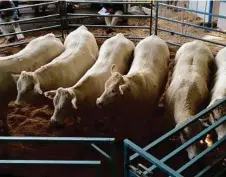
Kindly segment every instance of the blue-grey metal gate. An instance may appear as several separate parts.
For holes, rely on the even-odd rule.
[[[3,143],[9,142],[14,143],[40,142],[49,143],[62,143],[67,144],[65,143],[81,144],[81,143],[89,145],[99,153],[106,159],[109,164],[111,171],[109,171],[109,176],[115,177],[116,175],[115,160],[115,139],[113,138],[97,138],[75,137],[25,137],[21,137],[13,136],[15,137],[4,136],[6,137],[2,136],[0,138],[0,142]],[[1,159],[0,162],[1,165],[10,165],[14,164],[25,165],[61,165],[90,166],[95,167],[97,170],[96,175],[93,175],[99,177],[103,176],[101,166],[103,161],[99,160],[100,159],[94,160],[34,160],[22,160],[6,159],[8,160]],[[109,145],[110,154],[108,154],[97,145],[97,143],[100,144],[105,144]]]

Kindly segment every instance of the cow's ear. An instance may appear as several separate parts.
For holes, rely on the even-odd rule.
[[[16,83],[18,80],[20,76],[20,74],[11,74],[12,77],[14,82]]]
[[[116,70],[116,64],[113,64],[111,67],[111,71],[110,69],[111,72],[111,76],[115,71],[116,73],[117,68]]]
[[[77,104],[77,99],[78,98],[74,97],[71,102],[72,103],[72,107],[77,110],[78,109]]]
[[[34,88],[35,92],[36,92],[41,95],[43,94],[43,92],[40,87],[40,84],[38,83],[36,83]]]
[[[124,95],[127,90],[129,90],[129,85],[128,84],[124,84],[119,86],[119,90],[121,95]]]
[[[53,99],[54,98],[56,94],[56,90],[52,90],[54,91],[50,91],[44,92],[44,96],[50,99]]]

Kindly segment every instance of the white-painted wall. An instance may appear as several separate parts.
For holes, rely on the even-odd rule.
[[[221,2],[220,4],[219,15],[221,15],[226,16],[226,2]],[[226,19],[219,18],[218,21],[218,27],[223,30],[226,30]]]
[[[200,0],[196,1],[190,0],[189,3],[189,8],[193,10],[199,10],[197,11],[207,12],[208,14],[209,10],[209,4],[210,0]],[[200,14],[199,13],[196,15],[205,20],[205,22],[208,22],[208,15]]]

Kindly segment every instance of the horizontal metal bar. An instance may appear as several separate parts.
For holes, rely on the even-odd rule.
[[[142,149],[146,151],[162,142],[166,139],[170,137],[178,132],[192,123],[196,121],[202,117],[203,116],[207,114],[217,107],[222,104],[226,101],[226,97],[225,96],[222,100],[218,101],[214,104],[208,108],[205,109],[201,111],[190,119],[186,121],[176,128],[173,129],[167,133],[163,135],[159,138]],[[136,153],[131,156],[130,155],[130,160],[133,160],[139,156],[137,153]]]
[[[146,37],[136,37],[124,36],[128,39],[133,40],[141,40],[145,38]],[[104,39],[112,37],[114,36],[112,36],[95,36],[95,38],[106,38]]]
[[[172,45],[179,47],[181,47],[181,45],[179,44],[167,41],[166,42],[167,44]]]
[[[9,136],[0,136],[0,141],[39,141],[56,142],[88,142],[86,143],[95,142],[111,142],[115,141],[115,138],[94,138],[78,137],[35,137],[31,136],[27,137],[13,136],[7,137]]]
[[[45,21],[41,20],[37,21],[33,21],[21,22],[20,25],[27,24],[32,24],[36,23],[34,24],[41,23],[51,23],[60,24],[58,23],[62,20],[58,19],[54,19],[56,20],[43,20]]]
[[[169,7],[181,10],[192,12],[206,15],[210,15],[214,17],[226,19],[226,16],[215,14],[207,12],[200,11],[196,10],[194,10],[187,8],[175,6],[161,3],[158,3],[159,6]]]
[[[44,5],[55,4],[59,2],[57,1],[53,2],[50,2],[42,3],[31,5],[29,5],[17,7],[4,9],[1,9],[0,12],[9,11],[9,10],[20,9],[34,7],[36,7]]]
[[[180,152],[185,149],[198,140],[199,140],[205,135],[209,132],[217,127],[225,121],[226,121],[226,116],[223,117],[213,124],[208,127],[192,138],[184,143],[176,149],[160,160],[160,161],[164,163],[165,162]],[[185,166],[179,170],[178,171],[179,173],[183,171],[186,168],[184,167],[189,167],[190,162],[197,162],[193,160],[195,159],[199,160],[202,156],[201,155],[204,153],[199,153],[201,154],[200,157],[199,156],[199,155],[197,156],[189,162],[188,161],[188,165]],[[157,167],[153,166],[148,169],[149,172],[154,170]],[[180,170],[183,169],[182,171]],[[204,150],[203,152],[205,152]]]
[[[137,18],[150,18],[150,15],[110,15],[112,14],[107,15],[93,14],[79,14],[67,13],[68,16],[79,16],[94,17],[122,17]]]
[[[29,21],[42,19],[54,17],[57,17],[61,15],[58,14],[55,14],[46,16],[31,18],[22,20],[12,21],[8,22],[0,23],[0,25],[8,25],[16,23],[24,22]]]
[[[194,27],[206,30],[217,32],[224,34],[226,34],[226,32],[224,31],[217,30],[215,29],[202,26],[189,23],[183,22],[178,20],[170,19],[165,17],[159,16],[158,18],[162,20],[169,21],[175,23],[179,23],[180,24]]]
[[[200,38],[188,35],[181,33],[168,30],[162,28],[158,28],[158,30],[169,33],[171,33],[181,36],[193,39],[200,40],[202,41],[211,43],[217,45],[226,46],[226,44],[216,42],[207,40],[205,39]]]
[[[182,177],[181,175],[171,168],[156,158],[152,155],[148,153],[132,142],[130,140],[126,139],[125,141],[124,139],[124,146],[126,146],[133,150],[133,151],[137,152],[137,153],[148,161],[152,163],[157,166],[163,171],[168,174],[174,177]]]
[[[221,144],[226,141],[226,136],[222,138],[211,146],[206,149],[202,152],[196,156],[187,163],[181,167],[181,168],[176,171],[179,173],[181,173],[182,172],[196,162],[208,153],[212,151],[213,150],[214,150]]]
[[[13,43],[1,46],[0,44],[0,49],[10,47],[16,46],[25,45],[29,43],[30,41],[26,42],[21,42]],[[62,36],[63,35],[60,35],[56,36],[56,38],[61,38]]]
[[[85,25],[86,27],[101,28],[133,28],[146,29],[150,29],[150,26],[121,26],[113,25],[115,26],[100,25]],[[83,24],[70,24],[67,26],[72,27],[78,27],[82,25]]]
[[[95,3],[100,4],[100,3],[103,4],[151,4],[150,0],[149,2],[145,1],[137,2],[138,1],[133,2],[133,1],[128,2],[128,1],[126,2],[125,0],[124,2],[120,1],[108,1],[106,2],[105,0],[95,1],[88,1],[74,0],[66,0],[67,4],[68,2],[77,3],[92,3],[97,4]]]
[[[67,160],[69,161],[63,160],[0,160],[0,164],[16,164],[33,165],[100,165],[101,163],[101,161],[81,161],[75,160],[71,161]]]
[[[110,160],[111,160],[111,157],[105,152],[96,145],[92,143],[91,146],[100,153],[104,156]]]
[[[200,177],[204,175],[209,171],[212,169],[226,158],[226,152],[224,155],[219,158],[215,161],[214,160],[213,164],[211,164],[206,167],[201,171],[194,176],[196,177]]]
[[[13,43],[1,46],[0,44],[0,49],[3,48],[16,46],[21,45],[25,45],[29,43],[31,41],[27,42],[23,42]]]
[[[32,32],[45,30],[58,28],[62,26],[60,25],[53,25],[55,26],[44,27],[35,29],[29,30],[19,32],[4,34],[0,35],[0,37],[9,36],[18,34],[22,34]]]

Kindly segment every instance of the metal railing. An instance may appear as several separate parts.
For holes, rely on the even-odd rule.
[[[226,34],[225,32],[212,27],[208,27],[199,25],[182,20],[175,19],[163,16],[160,13],[161,8],[169,7],[175,9],[192,13],[199,13],[205,15],[209,15],[213,18],[219,18],[226,19],[226,16],[194,10],[188,8],[169,5],[156,1],[155,16],[153,16],[152,1],[142,1],[136,2],[132,1],[121,2],[123,1],[113,2],[98,1],[66,0],[68,1],[54,2],[49,2],[32,5],[26,5],[19,7],[1,10],[0,12],[14,9],[18,9],[34,7],[51,4],[58,4],[60,10],[58,13],[41,17],[36,17],[29,19],[20,20],[13,22],[0,23],[0,25],[12,24],[17,23],[21,24],[32,23],[40,23],[45,22],[48,20],[52,22],[56,22],[56,25],[23,31],[21,33],[29,33],[37,31],[53,29],[59,29],[62,31],[62,35],[58,36],[63,38],[64,31],[70,32],[69,30],[74,29],[81,25],[85,25],[89,28],[109,28],[109,26],[100,24],[100,25],[95,24],[95,25],[80,23],[71,23],[78,17],[87,17],[91,18],[106,17],[105,15],[82,13],[73,14],[67,12],[67,3],[100,3],[123,4],[150,4],[151,11],[151,15],[130,15],[126,14],[120,15],[106,15],[112,17],[135,18],[145,18],[150,19],[150,24],[145,26],[125,25],[110,26],[111,28],[126,29],[145,29],[149,30],[149,35],[154,33],[161,36],[161,33],[166,33],[190,39],[197,39],[217,45],[226,46],[226,44],[202,39],[202,36],[196,36],[186,33],[171,30],[164,28],[159,25],[160,20],[165,21],[184,26],[189,26],[194,28],[216,32],[220,34]],[[204,110],[180,126],[170,131],[155,141],[143,148],[140,147],[128,140],[124,140],[125,167],[125,176],[136,175],[136,173],[132,170],[133,168],[132,162],[138,157],[140,156],[152,163],[154,165],[141,172],[141,175],[147,175],[152,173],[156,168],[160,169],[165,173],[172,176],[184,176],[181,174],[193,164],[220,145],[225,142],[225,138],[223,138],[205,150],[193,159],[178,169],[174,169],[165,163],[168,161],[183,150],[184,150],[193,143],[199,140],[209,132],[224,122],[226,118],[225,116],[215,123],[201,132],[201,133],[191,139],[161,159],[159,159],[147,152],[147,151],[160,144],[167,139],[173,136],[189,125],[193,123],[226,101],[226,98],[211,107]],[[115,139],[97,138],[79,138],[37,137],[0,137],[0,141],[20,141],[24,142],[28,141],[63,142],[78,142],[91,143],[91,146],[103,155],[113,163],[114,163],[114,156],[109,155],[102,150],[94,143],[97,142],[104,142],[113,143]],[[100,160],[94,161],[54,161],[42,160],[38,161],[8,160],[1,160],[0,164],[8,164],[12,163],[17,164],[59,164],[92,165],[100,166],[101,162]],[[213,163],[197,173],[195,176],[203,176],[223,161],[225,156],[222,156]],[[4,46],[0,46],[0,48],[9,47],[17,45],[23,45],[29,43],[27,42],[21,42],[9,44]],[[141,40],[146,36],[128,36],[126,37],[132,40]],[[111,35],[97,35],[94,37],[106,39],[111,37]],[[165,41],[169,44],[177,46],[183,45],[181,43],[177,43],[170,41]],[[129,157],[128,149],[132,149],[136,153]],[[12,33],[5,35],[0,35],[0,37],[11,35],[20,34],[18,33]],[[215,175],[221,175],[221,172]]]
[[[208,133],[226,121],[226,116],[221,117],[220,119],[189,140],[167,155],[161,159],[158,159],[152,155],[146,152],[149,150],[164,142],[164,141],[177,134],[186,127],[193,123],[197,121],[215,109],[219,106],[226,102],[226,98],[225,98],[210,107],[203,110],[199,113],[176,128],[173,129],[156,140],[145,147],[141,148],[136,145],[128,140],[124,141],[125,167],[125,177],[130,175],[127,173],[134,173],[129,166],[137,157],[141,156],[153,164],[153,165],[143,172],[143,175],[146,175],[152,172],[157,168],[159,168],[167,174],[175,177],[184,175],[180,174],[187,169],[192,165],[209,153],[214,150],[219,146],[226,142],[226,137],[224,137],[209,147],[199,154],[194,158],[185,164],[180,167],[179,169],[175,170],[169,167],[162,169],[166,162],[174,157],[179,153],[184,150],[192,144],[198,141]],[[226,155],[226,152],[223,157],[216,160],[213,164],[208,166],[196,174],[195,177],[203,176],[217,165],[223,161]],[[127,150],[128,148],[132,149],[136,153],[130,156],[128,156]]]
[[[180,27],[182,30],[185,26],[192,27],[195,29],[201,29],[204,31],[214,32],[218,33],[218,36],[225,35],[226,33],[226,32],[213,27],[214,19],[225,19],[226,21],[226,16],[212,13],[205,12],[203,11],[190,9],[188,8],[170,5],[163,3],[160,1],[156,1],[156,14],[154,18],[155,19],[155,23],[154,27],[155,35],[159,35],[159,33],[157,32],[167,33],[171,35],[176,35],[180,37],[184,37],[188,39],[200,40],[206,42],[221,46],[226,46],[226,43],[215,42],[213,41],[202,39],[203,36],[196,36],[195,37],[194,32],[189,33],[189,31],[184,32],[178,32],[178,30],[174,31],[159,26],[159,20],[167,22],[171,22],[171,23],[176,25],[180,25]],[[163,11],[168,8],[172,8],[173,10],[175,9],[183,12],[184,13],[200,14],[205,15],[211,16],[209,23],[210,27],[206,27],[204,24],[205,22],[203,21],[203,25],[198,25],[194,23],[190,22],[186,22],[186,20],[184,17],[180,17],[183,18],[181,20],[175,19],[172,18],[160,13],[159,11],[163,9]],[[171,42],[166,40],[169,44],[177,46],[180,46],[184,43],[179,43]],[[210,1],[206,1],[207,4]]]
[[[11,137],[5,136],[0,136],[0,142],[9,142],[14,143],[23,142],[21,143],[33,142],[37,143],[39,142],[50,143],[54,142],[55,143],[67,143],[88,144],[105,158],[108,162],[111,169],[111,172],[109,172],[110,176],[115,177],[116,175],[115,160],[115,139],[113,138],[95,138],[73,137],[16,137],[18,136]],[[91,166],[96,168],[97,170],[97,176],[99,177],[103,176],[102,173],[101,169],[102,161],[100,160],[15,160],[9,159],[11,160],[0,160],[0,164],[3,165],[19,164],[22,165],[62,165]],[[108,154],[98,146],[97,147],[97,143],[108,144],[109,146],[110,154]]]
[[[153,34],[152,33],[152,23],[153,25],[152,18],[152,13],[153,11],[151,10],[151,14],[149,15],[130,15],[126,14],[120,15],[101,15],[97,13],[98,12],[92,14],[90,13],[77,13],[71,14],[73,13],[67,13],[66,19],[68,24],[67,27],[68,28],[67,31],[78,27],[82,25],[84,25],[89,28],[103,28],[101,29],[110,28],[116,28],[121,29],[119,28],[130,29],[148,29],[149,31],[149,35]],[[114,17],[131,18],[143,18],[150,19],[150,21],[149,25],[144,26],[126,25],[108,26],[103,24],[104,25],[96,25],[86,24],[82,23],[78,24],[69,23],[68,21],[70,18],[70,21],[74,19],[76,19],[76,17],[87,17],[92,18],[103,17],[101,18],[108,17]],[[125,5],[132,4],[139,5],[143,4],[150,5],[150,7],[152,10],[152,1],[144,1],[146,0],[140,1],[113,1],[109,2],[103,1],[91,1],[93,0],[88,1],[76,0],[77,1],[70,0],[66,0],[67,3],[87,3],[100,4],[98,3],[107,4],[121,4]],[[134,40],[140,40],[145,38],[145,36],[138,36],[140,37],[132,36],[127,36],[129,35],[125,36],[129,39]],[[112,37],[112,35],[98,35],[94,36],[97,38],[101,38],[106,39]]]
[[[32,24],[41,23],[52,22],[57,23],[54,25],[48,25],[48,23],[47,24],[45,27],[36,28],[27,30],[23,30],[20,32],[16,32],[5,34],[0,35],[0,37],[11,36],[13,36],[19,34],[23,34],[30,33],[34,32],[41,31],[56,29],[60,29],[62,30],[62,34],[55,37],[59,38],[63,38],[63,31],[63,27],[61,23],[62,19],[62,14],[60,10],[59,13],[52,14],[50,15],[46,15],[39,17],[34,17],[32,18],[15,21],[6,22],[0,23],[0,26],[5,25],[11,25],[16,23],[21,24]],[[35,7],[44,6],[42,5],[58,4],[60,8],[58,9],[61,9],[62,3],[63,2],[57,1],[53,2],[46,2],[37,4],[29,5],[23,5],[18,7],[3,9],[0,10],[0,12],[8,11],[18,9],[23,9]],[[24,45],[30,42],[31,41],[19,41],[19,42],[3,45],[0,46],[0,48],[12,47],[13,46]]]

